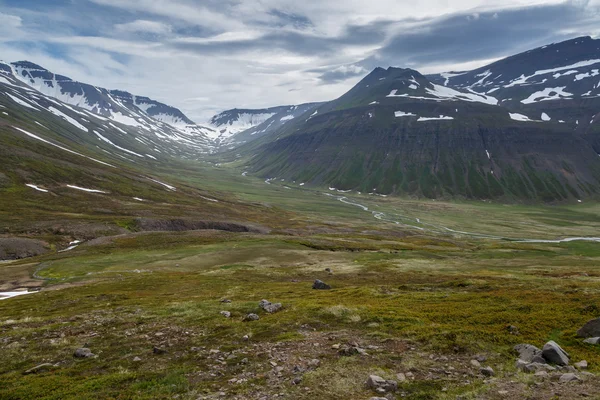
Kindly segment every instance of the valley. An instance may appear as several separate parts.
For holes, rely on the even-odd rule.
[[[376,68],[347,93],[332,101],[220,112],[204,124],[197,124],[178,109],[143,96],[77,82],[30,62],[0,63],[0,359],[0,399],[417,399],[468,400],[595,398],[600,391],[600,349],[594,332],[581,334],[581,327],[600,317],[600,160],[598,156],[598,76],[597,40],[580,38],[522,53],[474,71],[424,75],[410,68]]]

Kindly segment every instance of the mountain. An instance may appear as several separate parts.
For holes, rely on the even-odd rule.
[[[274,131],[293,119],[318,106],[321,103],[309,103],[298,105],[280,106],[263,109],[237,109],[227,110],[212,117],[209,123],[218,134],[215,139],[218,144],[231,148],[244,143],[257,139]]]
[[[219,132],[217,143],[228,148],[233,148],[242,144],[252,141],[269,134],[277,130],[287,123],[322,104],[323,103],[308,103],[304,104],[287,106],[281,106],[264,109],[246,109],[242,110],[238,109],[228,110],[214,116],[210,121],[215,130]]]
[[[340,98],[322,105],[285,125],[270,135],[236,149],[236,153],[245,154],[247,170],[267,179],[283,179],[297,183],[328,186],[333,189],[434,198],[461,198],[554,201],[579,200],[600,194],[600,126],[597,70],[600,66],[600,42],[587,38],[579,38],[517,55],[471,72],[425,76],[414,70],[398,68],[376,69]]]
[[[74,81],[67,77],[55,74],[35,64],[25,61],[10,64],[0,62],[0,96],[29,110],[33,110],[42,115],[50,113],[74,126],[81,141],[93,141],[110,153],[116,153],[123,157],[145,158],[156,159],[167,156],[190,158],[197,158],[203,154],[215,152],[215,146],[210,138],[215,132],[210,128],[195,124],[178,109],[150,99],[118,90],[109,90]],[[34,113],[34,120],[47,118]]]

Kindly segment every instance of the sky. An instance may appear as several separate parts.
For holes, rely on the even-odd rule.
[[[73,79],[109,89],[118,89],[154,99],[179,108],[192,120],[202,124],[216,113],[230,108],[257,108],[336,99],[376,67],[410,67],[425,73],[473,69],[509,55],[547,44],[585,35],[600,37],[600,0],[540,1],[536,0],[207,0],[0,0],[0,61],[28,60]]]

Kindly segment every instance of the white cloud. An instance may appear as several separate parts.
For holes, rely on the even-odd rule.
[[[128,23],[118,24],[117,23],[114,27],[115,30],[119,32],[142,33],[167,34],[171,32],[172,30],[171,26],[167,24],[159,22],[146,20],[136,20]]]

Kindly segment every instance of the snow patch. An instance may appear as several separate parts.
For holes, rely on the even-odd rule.
[[[41,188],[33,184],[26,184],[26,186],[41,192],[47,193],[48,191],[48,190]]]
[[[418,115],[409,112],[397,111],[394,113],[396,118],[401,117],[413,116],[417,116]]]
[[[81,187],[73,185],[65,185],[68,187],[77,190],[84,191],[90,193],[107,193],[107,192],[99,190],[92,189],[86,188]]]
[[[419,117],[417,121],[418,122],[430,121],[439,120],[452,120],[455,118],[448,116],[441,115],[438,117]]]

